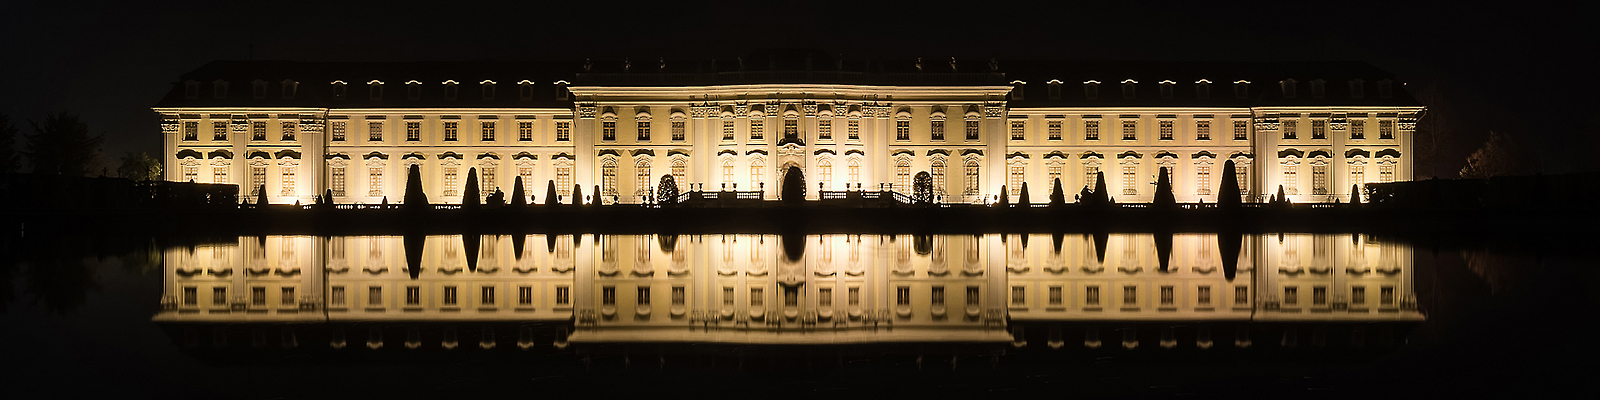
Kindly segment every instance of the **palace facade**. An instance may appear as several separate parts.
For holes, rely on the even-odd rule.
[[[400,202],[409,166],[418,165],[431,202],[459,203],[470,168],[476,169],[485,197],[497,188],[509,193],[518,178],[538,202],[551,184],[566,203],[575,185],[606,203],[646,202],[664,175],[671,175],[681,190],[757,191],[774,200],[788,166],[800,167],[812,200],[825,190],[910,190],[914,175],[927,171],[943,203],[993,203],[1004,186],[1014,200],[1025,184],[1035,202],[1043,202],[1057,179],[1070,195],[1093,185],[1095,173],[1104,173],[1111,196],[1122,202],[1149,202],[1161,167],[1169,172],[1179,202],[1216,202],[1224,161],[1234,160],[1245,201],[1260,201],[1281,187],[1296,203],[1345,201],[1355,185],[1412,179],[1411,139],[1421,107],[1389,74],[1361,63],[969,62],[867,62],[805,53],[758,53],[733,60],[552,63],[312,63],[265,61],[216,61],[184,75],[154,110],[161,115],[167,180],[238,184],[250,199],[263,186],[271,203],[308,203],[328,189],[338,203]]]

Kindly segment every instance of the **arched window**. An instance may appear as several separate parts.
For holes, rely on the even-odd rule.
[[[602,193],[605,195],[616,195],[617,191],[616,188],[617,162],[615,158],[606,157],[602,161]]]
[[[637,161],[635,166],[636,178],[636,196],[648,196],[651,192],[651,185],[652,167],[650,158],[642,158]]]
[[[848,178],[849,179],[848,183],[858,186],[860,181],[860,164],[859,157],[852,157],[847,160]]]
[[[555,184],[559,195],[563,197],[570,197],[573,186],[572,175],[572,164],[570,159],[558,159],[556,162],[556,175]]]
[[[897,158],[895,168],[896,179],[895,184],[895,188],[906,192],[910,187],[910,179],[911,161],[909,157],[902,156]]]
[[[817,165],[819,180],[818,182],[822,183],[826,187],[831,187],[832,179],[832,164],[830,159],[826,158],[822,158],[818,160]]]
[[[734,163],[733,158],[729,157],[723,159],[722,166],[722,170],[723,178],[722,182],[724,187],[732,186],[734,182]]]
[[[1025,173],[1026,161],[1019,157],[1011,160],[1008,166],[1008,191],[1011,196],[1016,196],[1020,195],[1021,187],[1025,179]]]
[[[964,189],[963,194],[969,196],[974,196],[979,194],[979,162],[975,159],[967,159],[964,165]]]
[[[686,168],[687,161],[684,157],[680,156],[672,159],[671,169],[670,172],[674,179],[674,183],[684,188],[687,185]]]
[[[938,195],[945,195],[946,175],[947,164],[943,158],[934,158],[930,164],[930,173],[933,179],[934,193]]]
[[[1085,159],[1083,166],[1084,178],[1084,186],[1092,189],[1096,185],[1098,176],[1101,170],[1101,163],[1099,159],[1094,157],[1090,157]]]
[[[764,172],[765,164],[764,160],[760,158],[756,158],[751,161],[750,166],[751,190],[763,189],[762,182],[764,182]]]

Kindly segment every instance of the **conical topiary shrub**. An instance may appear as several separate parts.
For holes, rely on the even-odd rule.
[[[1001,193],[1000,193],[997,205],[998,207],[1005,208],[1010,206],[1009,194],[1006,185],[1002,185],[1000,189]]]
[[[583,195],[581,189],[581,185],[574,184],[574,188],[572,194],[571,204],[575,206],[581,206],[584,204],[583,199]]]
[[[1166,208],[1176,207],[1175,195],[1170,181],[1168,177],[1168,172],[1167,167],[1160,167],[1158,174],[1159,174],[1156,186],[1155,196],[1152,202],[1153,207]]]
[[[1237,180],[1236,168],[1233,160],[1227,160],[1224,164],[1222,172],[1223,176],[1217,194],[1217,206],[1220,208],[1238,208],[1241,204],[1241,193],[1239,183]]]
[[[461,205],[461,209],[477,209],[480,205],[481,197],[477,179],[476,168],[469,168],[469,173],[467,179],[466,187],[463,194]]]
[[[1095,203],[1097,205],[1108,205],[1112,203],[1112,200],[1109,194],[1105,180],[1103,171],[1096,171],[1096,180],[1093,195],[1094,193]]]
[[[558,198],[557,190],[555,184],[552,179],[548,184],[546,193],[545,202],[544,204],[547,206],[555,206],[560,204]]]
[[[405,193],[403,198],[404,206],[409,209],[426,209],[429,204],[427,196],[424,191],[421,179],[421,173],[418,165],[412,164],[408,170]]]
[[[265,184],[259,186],[257,191],[256,208],[264,208],[271,204],[269,203]]]
[[[1014,207],[1025,208],[1031,207],[1031,201],[1030,196],[1028,190],[1028,186],[1026,182],[1023,182],[1019,190],[1019,194],[1017,203]]]
[[[1064,190],[1060,178],[1055,178],[1053,181],[1053,187],[1049,199],[1049,206],[1053,208],[1064,206],[1065,202],[1064,195]]]
[[[511,199],[510,202],[510,206],[514,208],[520,208],[526,205],[525,193],[522,178],[518,177],[515,181]]]
[[[1352,187],[1349,202],[1350,206],[1358,206],[1362,204],[1361,199],[1360,187],[1359,184],[1353,184]]]

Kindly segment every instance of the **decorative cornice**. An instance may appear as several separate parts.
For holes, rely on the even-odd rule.
[[[722,149],[724,150],[720,150],[717,154],[718,156],[727,155],[735,155],[739,154],[734,150],[730,149]]]
[[[814,155],[823,155],[821,154],[837,155],[837,154],[834,150],[826,148],[822,148],[814,151]]]
[[[926,151],[927,156],[939,155],[948,156],[950,155],[950,151],[943,149],[934,149]]]
[[[257,150],[247,152],[246,159],[254,159],[258,158],[263,159],[271,159],[273,158],[271,154],[265,151]]]
[[[1087,151],[1079,155],[1079,159],[1098,158],[1105,158],[1103,154],[1091,151]]]
[[[204,154],[192,149],[185,149],[177,152],[175,156],[179,159],[190,157],[200,159],[206,158]]]
[[[299,159],[303,156],[300,152],[292,149],[285,149],[279,151],[275,153],[273,158],[277,159],[286,158]]]
[[[687,157],[691,156],[690,150],[680,149],[672,149],[667,151],[668,157],[681,155],[682,156]]]
[[[983,151],[979,149],[963,149],[960,153],[961,156],[975,155],[980,157],[984,155]]]
[[[1125,152],[1118,155],[1117,158],[1133,158],[1137,159],[1142,158],[1141,154],[1131,150]]]
[[[1018,158],[1029,159],[1030,157],[1028,154],[1020,151],[1018,151],[1007,155],[1006,158],[1009,159],[1014,158]]]
[[[1358,156],[1363,157],[1371,158],[1371,154],[1369,151],[1357,148],[1351,149],[1346,151],[1345,156],[1347,158],[1353,158]]]
[[[1325,157],[1323,158],[1332,158],[1331,152],[1327,150],[1321,149],[1317,149],[1319,150],[1314,150],[1307,154],[1307,158]]]
[[[1205,150],[1200,151],[1195,153],[1191,155],[1191,158],[1197,159],[1200,158],[1217,158],[1216,154],[1210,152]]]
[[[642,155],[647,155],[653,157],[655,156],[655,152],[650,149],[635,149],[630,152],[630,156],[635,157]]]
[[[1397,158],[1401,158],[1401,153],[1397,150],[1390,148],[1379,151],[1375,153],[1375,157],[1378,158],[1386,157],[1387,156]]]
[[[1293,148],[1283,149],[1278,152],[1278,158],[1285,158],[1289,156],[1304,158],[1305,154],[1304,152]]]
[[[441,153],[437,155],[437,159],[445,159],[449,158],[454,159],[462,159],[463,157],[462,155],[451,151],[446,151],[448,152]]]

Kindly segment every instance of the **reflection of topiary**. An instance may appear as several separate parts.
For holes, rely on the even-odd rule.
[[[670,174],[664,174],[661,178],[658,187],[657,196],[658,203],[665,205],[670,205],[675,204],[679,195],[679,191],[675,181],[675,177]]]
[[[780,194],[780,198],[785,204],[792,205],[802,205],[805,200],[805,182],[803,170],[796,166],[790,166],[785,171]]]

